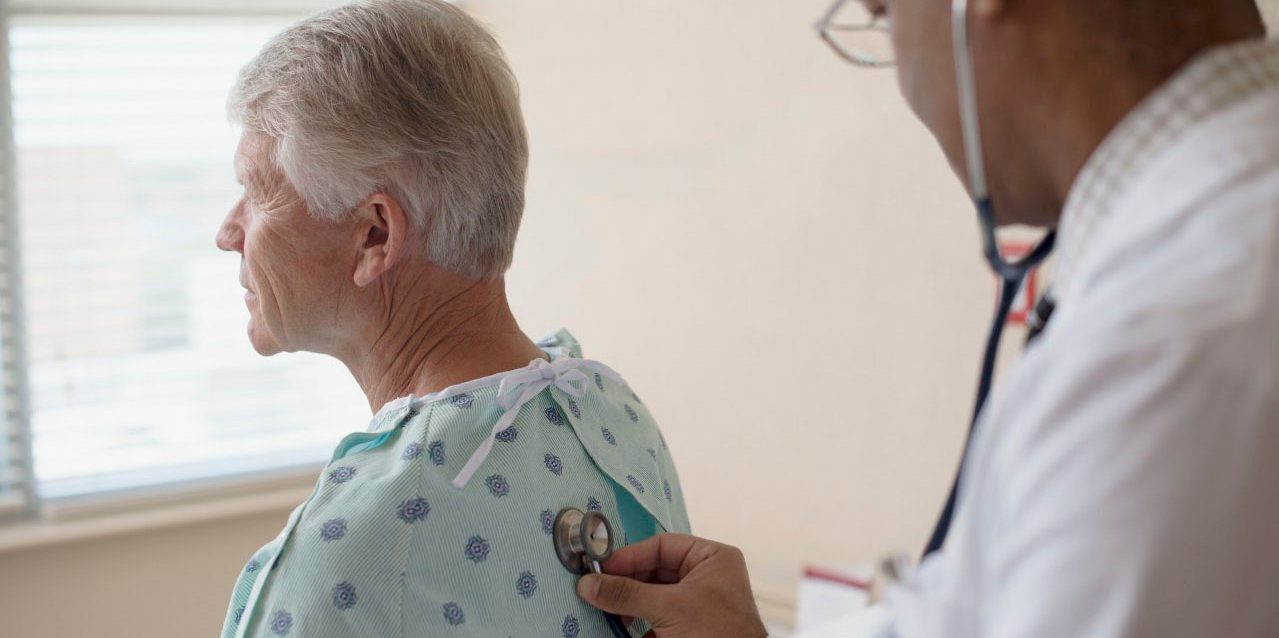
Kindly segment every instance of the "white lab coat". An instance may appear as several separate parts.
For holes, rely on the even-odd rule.
[[[1112,217],[1097,224],[1046,331],[995,391],[966,461],[955,525],[944,549],[931,557],[888,598],[901,638],[1272,638],[1279,635],[1279,86],[1278,82],[1191,123],[1126,178],[1112,198]],[[1264,50],[1260,65],[1279,77],[1279,43]]]

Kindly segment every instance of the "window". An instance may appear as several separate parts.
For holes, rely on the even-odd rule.
[[[47,499],[322,463],[343,434],[359,429],[370,417],[364,397],[340,363],[317,355],[293,354],[264,359],[252,351],[243,332],[248,317],[238,282],[238,258],[213,247],[214,232],[238,194],[231,166],[238,132],[226,121],[225,98],[239,67],[289,21],[283,18],[47,17],[14,18],[10,25],[14,133],[18,171],[17,187],[31,433],[38,492]]]
[[[19,325],[20,306],[18,290],[19,278],[16,266],[18,245],[12,205],[13,172],[12,145],[9,140],[8,77],[7,58],[0,56],[0,127],[0,516],[26,511],[31,506],[33,483],[30,472],[29,443],[25,397],[25,369]],[[5,32],[0,31],[0,52],[6,50]]]

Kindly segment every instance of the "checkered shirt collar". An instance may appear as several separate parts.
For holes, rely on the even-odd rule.
[[[1188,130],[1207,117],[1260,92],[1279,88],[1279,40],[1253,40],[1215,48],[1197,57],[1123,119],[1090,157],[1070,190],[1059,225],[1059,247],[1053,293],[1057,300],[1069,295],[1079,263],[1101,229],[1114,212],[1113,207],[1136,177]]]

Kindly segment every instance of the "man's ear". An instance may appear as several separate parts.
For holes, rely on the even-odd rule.
[[[379,192],[369,196],[356,210],[356,226],[358,242],[356,262],[352,280],[359,287],[367,286],[403,260],[408,231],[408,220],[404,210],[394,198],[387,194]]]

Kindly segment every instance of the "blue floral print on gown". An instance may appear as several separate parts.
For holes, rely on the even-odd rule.
[[[553,361],[582,371],[581,382],[571,386],[581,397],[551,385],[523,406],[509,427],[492,432],[505,411],[496,400],[501,379],[518,371],[470,382],[422,398],[406,397],[386,405],[373,419],[368,429],[345,437],[320,475],[313,495],[291,514],[281,535],[254,554],[239,572],[224,624],[222,638],[296,636],[311,638],[349,637],[558,636],[577,638],[610,635],[600,613],[580,602],[575,593],[575,576],[562,569],[548,539],[557,511],[570,506],[604,512],[620,528],[623,519],[619,509],[637,504],[659,531],[689,532],[688,520],[674,464],[651,414],[624,382],[590,368],[571,334],[562,330],[538,343]],[[488,436],[493,446],[472,479],[460,490],[451,483]],[[643,540],[619,529],[618,539]]]

